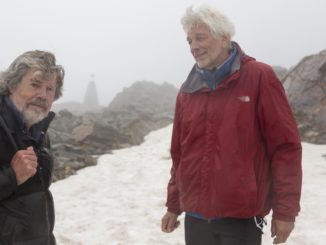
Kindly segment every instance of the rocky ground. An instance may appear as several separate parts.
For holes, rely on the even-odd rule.
[[[123,148],[127,146],[140,144],[143,140],[145,135],[151,131],[165,126],[171,123],[173,119],[175,99],[178,89],[171,85],[165,83],[160,85],[150,82],[143,81],[134,83],[130,88],[126,88],[116,96],[109,106],[101,109],[80,113],[74,113],[65,109],[58,112],[50,127],[49,132],[52,144],[53,154],[55,158],[55,166],[54,181],[64,178],[75,173],[78,169],[96,164],[98,156],[106,153],[110,153],[113,149]]]

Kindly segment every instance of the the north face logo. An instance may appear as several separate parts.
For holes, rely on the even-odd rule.
[[[239,99],[239,100],[243,102],[250,102],[250,97],[248,96],[241,96],[237,98]]]

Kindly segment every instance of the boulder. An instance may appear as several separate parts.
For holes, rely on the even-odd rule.
[[[313,143],[326,144],[326,49],[317,54],[308,56],[302,59],[295,67],[290,70],[284,78],[283,84],[287,94],[290,103],[293,109],[297,119],[301,133],[302,140]]]

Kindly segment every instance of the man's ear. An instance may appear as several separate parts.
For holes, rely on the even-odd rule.
[[[221,37],[223,47],[225,48],[229,48],[230,44],[230,39],[229,35],[223,34]]]
[[[9,88],[9,96],[13,94],[16,90],[17,89],[17,85],[14,86]]]

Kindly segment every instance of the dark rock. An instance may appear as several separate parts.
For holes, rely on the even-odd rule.
[[[77,114],[67,110],[63,110],[58,112],[49,129],[49,133],[53,147],[53,154],[55,158],[55,174],[54,181],[63,178],[75,173],[78,169],[96,164],[96,156],[109,153],[114,149],[125,147],[143,142],[144,136],[151,131],[167,125],[171,123],[173,119],[174,107],[177,90],[174,86],[165,83],[161,85],[144,81],[133,84],[130,88],[126,88],[116,96],[109,106],[102,111]]]

